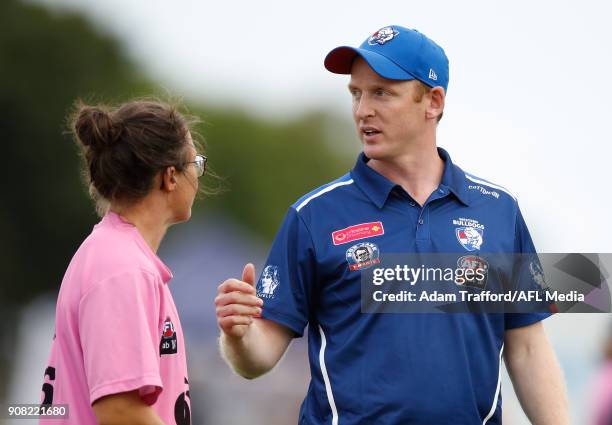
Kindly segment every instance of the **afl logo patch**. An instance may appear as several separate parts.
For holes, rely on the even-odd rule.
[[[171,320],[168,316],[164,322],[162,330],[160,345],[160,355],[177,354],[177,338],[175,329]]]
[[[457,262],[458,269],[463,269],[464,272],[463,281],[457,284],[480,289],[485,289],[489,267],[488,262],[483,258],[476,255],[467,255],[459,258]]]
[[[346,252],[346,259],[349,265],[349,269],[352,271],[366,269],[376,264],[380,264],[379,253],[379,248],[374,243],[368,242],[364,242],[351,246]]]
[[[391,40],[400,33],[391,27],[384,27],[379,30],[372,35],[368,40],[368,45],[382,45]]]

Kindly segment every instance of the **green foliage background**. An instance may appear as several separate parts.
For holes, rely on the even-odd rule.
[[[10,307],[23,303],[44,291],[57,290],[69,260],[97,219],[79,175],[80,166],[76,146],[66,132],[66,116],[77,97],[92,102],[117,102],[138,96],[164,93],[126,55],[118,41],[97,31],[81,16],[53,13],[40,6],[30,5],[14,0],[1,0],[0,7],[0,124],[3,151],[2,172],[2,207],[0,211],[0,259],[5,278],[2,287],[2,304]],[[334,118],[325,113],[313,113],[288,122],[275,122],[258,119],[238,110],[222,110],[191,103],[188,109],[204,121],[198,129],[206,140],[206,151],[212,168],[225,179],[226,193],[199,201],[197,209],[220,211],[268,240],[272,238],[288,206],[304,193],[345,173],[353,161],[353,155],[340,156],[331,146],[326,129],[334,126]]]

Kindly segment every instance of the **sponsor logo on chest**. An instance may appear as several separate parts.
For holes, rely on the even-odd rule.
[[[369,242],[363,242],[352,246],[346,251],[346,259],[349,265],[349,269],[352,271],[366,269],[376,264],[380,264],[379,253],[379,249],[376,244]]]
[[[476,190],[483,194],[484,195],[489,195],[497,199],[499,199],[499,193],[495,191],[490,191],[482,186],[478,185],[469,185],[468,188],[470,190]]]
[[[334,231],[332,234],[332,241],[334,245],[339,245],[362,239],[384,235],[384,229],[383,224],[380,220],[375,222],[363,223],[351,226],[344,229]]]

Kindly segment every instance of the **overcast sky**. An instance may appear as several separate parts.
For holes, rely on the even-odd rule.
[[[450,60],[450,82],[445,113],[439,129],[438,144],[448,149],[456,162],[468,171],[509,188],[517,196],[540,251],[589,251],[612,252],[610,168],[611,140],[609,131],[612,64],[611,53],[612,28],[608,22],[612,9],[607,2],[591,0],[577,1],[409,1],[320,1],[297,2],[262,0],[255,2],[184,0],[31,0],[40,3],[82,11],[101,29],[123,39],[128,51],[148,74],[175,93],[209,103],[241,105],[254,113],[281,117],[320,107],[330,108],[349,119],[349,97],[346,89],[347,77],[328,73],[321,65],[326,52],[339,45],[357,45],[381,26],[396,24],[418,29],[443,46]]]

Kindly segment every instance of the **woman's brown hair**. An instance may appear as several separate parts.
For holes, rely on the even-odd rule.
[[[181,113],[178,106],[155,100],[146,99],[132,101],[113,107],[102,105],[88,105],[80,101],[76,105],[75,110],[70,119],[71,130],[81,150],[84,161],[84,177],[100,214],[104,213],[110,201],[133,202],[145,197],[151,189],[156,175],[166,167],[173,166],[180,172],[184,170],[186,161],[191,161],[185,157],[188,140],[187,135],[198,120],[191,116]]]

